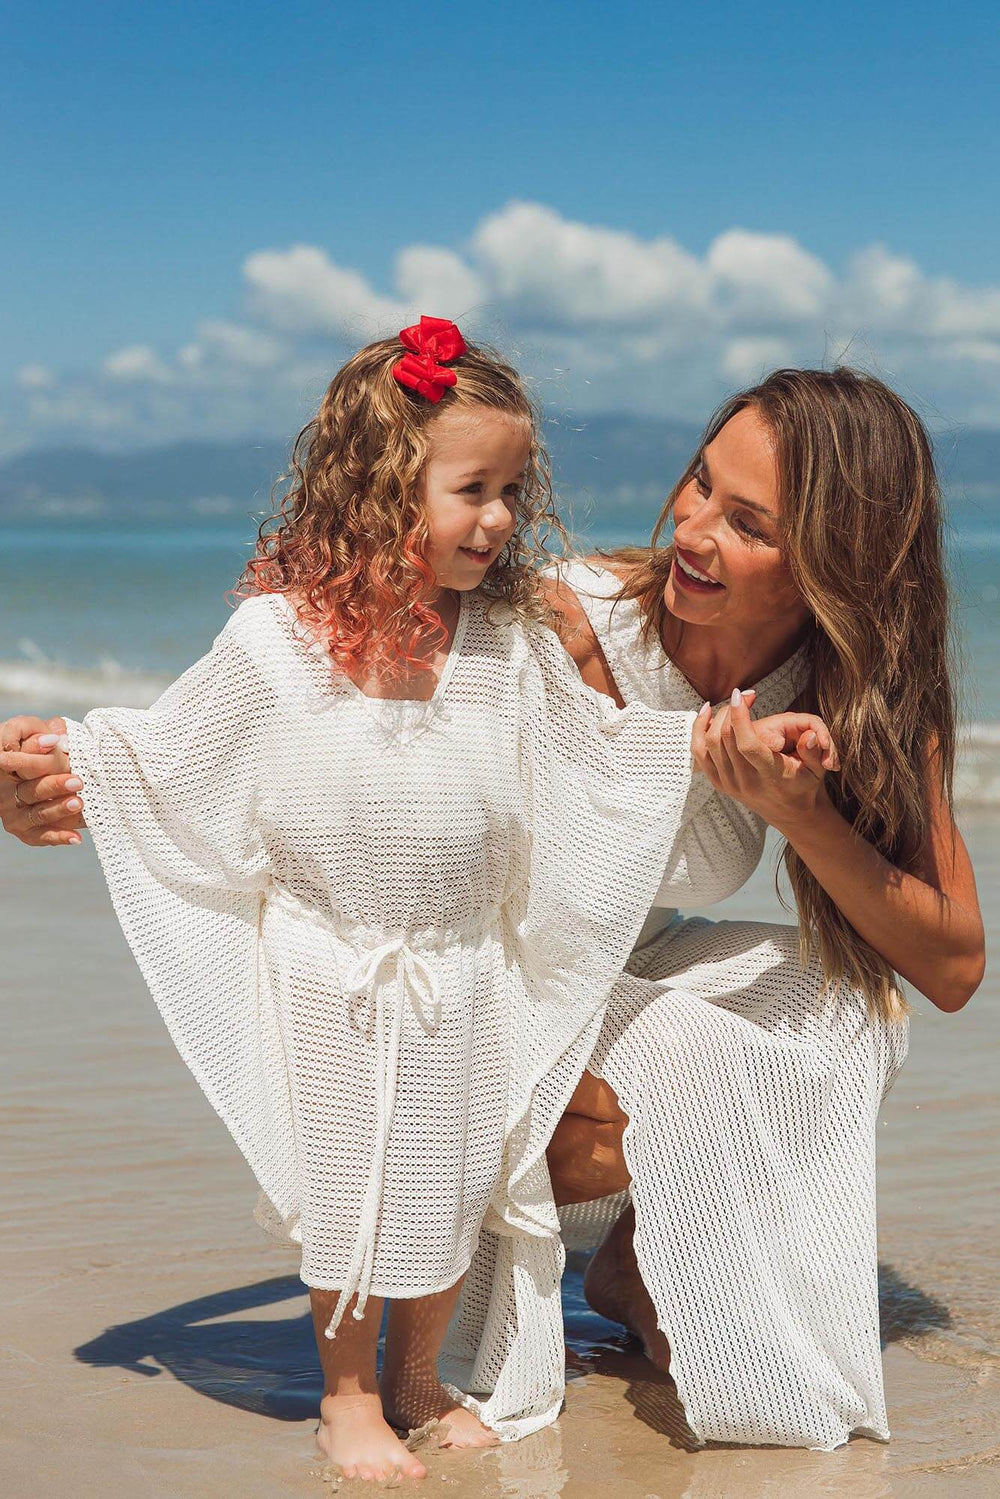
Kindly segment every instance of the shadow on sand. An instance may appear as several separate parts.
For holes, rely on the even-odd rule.
[[[309,1310],[275,1318],[273,1308],[305,1297],[306,1289],[297,1276],[282,1276],[178,1304],[148,1317],[114,1326],[74,1351],[80,1361],[95,1367],[117,1366],[153,1378],[165,1370],[204,1395],[251,1412],[289,1421],[305,1420],[316,1415],[323,1386]],[[640,1420],[681,1447],[690,1448],[693,1441],[672,1381],[645,1361],[637,1343],[618,1326],[594,1314],[583,1299],[582,1272],[587,1256],[572,1255],[562,1287],[569,1377],[611,1375],[628,1382],[626,1397]],[[880,1307],[883,1345],[899,1338],[949,1326],[949,1310],[887,1266],[880,1266]],[[265,1320],[245,1315],[265,1306],[272,1312]]]

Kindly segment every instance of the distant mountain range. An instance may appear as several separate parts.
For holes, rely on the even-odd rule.
[[[274,440],[222,442],[190,441],[123,454],[110,454],[83,447],[41,449],[0,461],[0,521],[53,524],[88,523],[134,527],[196,524],[237,525],[268,512],[270,488],[288,461],[288,443]],[[560,503],[580,530],[634,525],[638,533],[652,522],[667,491],[698,442],[698,429],[680,422],[611,414],[584,418],[551,418],[546,427]],[[968,524],[1000,522],[1000,431],[966,428],[937,435],[938,461],[954,511]]]

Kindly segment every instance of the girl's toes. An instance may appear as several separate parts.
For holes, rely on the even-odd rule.
[[[426,1477],[427,1473],[426,1467],[416,1459],[414,1458],[401,1466],[401,1471],[403,1476],[417,1479]]]

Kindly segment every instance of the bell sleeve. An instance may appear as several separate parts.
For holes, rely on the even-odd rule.
[[[280,725],[281,706],[272,671],[263,669],[253,638],[262,616],[251,599],[234,613],[208,653],[188,669],[148,710],[103,707],[67,724],[70,764],[81,780],[85,815],[119,923],[177,1050],[236,1141],[268,1196],[278,1205],[290,1202],[295,1160],[287,1082],[259,937],[263,893],[269,882],[269,851],[256,816],[259,789],[268,770],[268,740]]]
[[[555,1419],[562,1399],[565,1367],[559,1289],[564,1256],[545,1158],[547,1144],[595,1045],[609,993],[622,972],[664,871],[691,784],[693,712],[658,712],[640,703],[621,709],[583,683],[555,634],[539,629],[530,633],[519,679],[521,767],[525,846],[523,869],[510,897],[512,1025],[508,1126],[502,1176],[448,1336],[453,1392],[506,1440],[519,1438]]]

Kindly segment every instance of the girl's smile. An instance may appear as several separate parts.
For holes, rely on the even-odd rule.
[[[523,487],[530,440],[523,423],[505,413],[485,406],[477,408],[454,408],[436,417],[428,429],[428,456],[422,480],[428,534],[427,555],[439,587],[467,591],[478,586],[516,530],[518,500]]]

